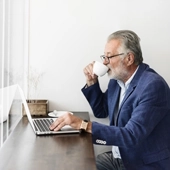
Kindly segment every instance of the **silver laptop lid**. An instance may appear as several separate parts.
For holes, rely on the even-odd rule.
[[[34,122],[33,124],[34,119],[32,119],[31,114],[28,107],[24,94],[21,88],[20,87],[19,85],[18,88],[18,89],[20,93],[22,100],[25,110],[27,116],[30,124],[31,124],[32,129],[33,129],[35,134],[39,135],[43,135],[47,134],[45,135],[54,134],[64,134],[68,133],[66,134],[71,133],[80,133],[80,130],[74,129],[69,126],[70,125],[66,125],[59,131],[49,131],[51,130],[43,132],[42,132],[38,130],[35,129]],[[56,118],[51,118],[55,121]],[[50,118],[44,118],[47,119],[52,119]],[[41,118],[39,119],[44,119],[42,118]]]
[[[35,128],[33,124],[32,118],[27,104],[23,91],[18,84],[18,89],[20,93],[23,105],[24,105],[25,111],[28,119],[35,133]]]

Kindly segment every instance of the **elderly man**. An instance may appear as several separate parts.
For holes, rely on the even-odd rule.
[[[68,113],[55,121],[51,126],[51,130],[58,130],[66,124],[68,124],[77,129],[81,129],[92,134],[94,144],[107,145],[112,145],[112,151],[100,154],[96,159],[97,170],[169,170],[170,168],[170,90],[167,84],[163,78],[146,64],[143,63],[143,58],[138,35],[132,31],[128,30],[121,30],[111,34],[108,38],[105,46],[104,55],[100,56],[104,63],[109,68],[108,72],[108,76],[110,79],[107,90],[103,93],[100,88],[97,76],[93,74],[93,63],[91,63],[84,68],[84,72],[86,79],[86,84],[82,90],[93,111],[96,118],[104,118],[109,117],[110,125],[107,125],[95,122],[86,122],[77,117]]]

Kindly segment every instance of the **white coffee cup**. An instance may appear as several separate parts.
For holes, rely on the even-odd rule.
[[[106,74],[109,68],[107,66],[100,62],[96,61],[95,62],[93,66],[93,73],[98,76],[102,76]]]

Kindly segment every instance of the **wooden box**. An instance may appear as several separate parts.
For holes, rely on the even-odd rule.
[[[49,110],[49,105],[48,100],[44,100],[44,99],[41,100],[37,99],[39,100],[33,99],[29,100],[25,100],[27,101],[28,107],[30,111],[31,115],[36,116],[46,116]],[[26,114],[24,107],[22,107],[22,111],[23,115],[27,115]]]

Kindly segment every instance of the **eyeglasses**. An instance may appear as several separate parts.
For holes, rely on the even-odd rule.
[[[104,55],[102,55],[100,56],[101,60],[106,62],[107,63],[111,62],[110,61],[109,59],[117,56],[124,55],[124,53],[119,53],[121,54],[118,54],[108,57]]]

